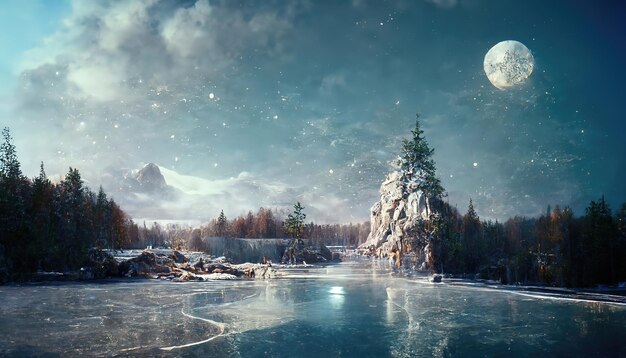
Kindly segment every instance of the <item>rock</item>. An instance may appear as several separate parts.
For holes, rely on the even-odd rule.
[[[437,275],[433,275],[431,279],[431,282],[436,283],[441,283],[442,281],[442,277],[443,279],[442,275],[435,274]]]
[[[212,263],[205,265],[205,271],[209,273],[220,273],[231,274],[237,277],[245,275],[243,274],[245,273],[232,266],[216,263]]]
[[[332,254],[331,260],[334,261],[341,261],[342,257],[342,253],[338,252],[331,252]]]
[[[254,278],[265,279],[275,278],[275,272],[270,266],[266,266],[260,265],[256,267],[255,267],[253,273],[254,271]]]
[[[102,250],[93,248],[95,249],[90,249],[88,253],[87,264],[79,270],[79,279],[83,280],[100,279],[108,277],[117,277],[121,276],[118,263],[117,262],[112,255]]]
[[[82,267],[79,272],[79,279],[82,280],[92,280],[96,277],[95,276],[91,269],[87,267]]]
[[[158,255],[149,250],[144,250],[139,256],[120,263],[120,271],[125,275],[130,277],[133,276],[153,277],[159,273],[169,273],[175,265],[173,258],[163,255]]]
[[[380,188],[380,199],[371,207],[371,230],[366,242],[359,246],[358,251],[363,254],[383,258],[391,259],[397,267],[406,263],[413,267],[420,268],[430,268],[432,253],[432,247],[428,245],[431,239],[430,234],[423,224],[429,220],[430,205],[428,200],[421,190],[417,190],[417,184],[408,177],[397,170],[387,175]]]
[[[284,252],[281,262],[284,264],[298,264],[304,262],[312,263],[327,262],[332,261],[333,257],[332,253],[324,244],[315,245],[302,239],[294,239]]]
[[[247,278],[265,279],[276,278],[276,272],[270,264],[258,264],[244,263],[246,264],[237,265],[237,269],[241,270]]]
[[[194,263],[189,263],[186,257],[181,253],[176,252],[167,255],[149,250],[144,250],[140,255],[120,263],[120,272],[127,276],[131,277],[135,276],[160,279],[170,280],[174,282],[182,282],[204,280],[226,280],[235,279],[240,277],[259,278],[263,279],[276,277],[276,271],[272,268],[270,263],[266,264],[249,264],[235,265],[225,262],[215,262],[201,257]]]
[[[174,250],[172,254],[170,256],[176,264],[177,263],[183,263],[187,262],[187,256],[186,258],[183,254],[176,250]]]
[[[192,267],[196,269],[197,270],[204,271],[204,261],[201,257],[198,261],[193,264],[192,263]]]
[[[186,271],[181,271],[181,275],[171,280],[174,282],[178,282],[197,281],[202,280],[202,278],[195,275],[191,273]]]
[[[221,273],[211,273],[200,277],[204,280],[233,280],[237,279],[237,276],[231,274]]]

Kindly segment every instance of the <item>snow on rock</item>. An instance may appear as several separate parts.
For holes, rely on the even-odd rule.
[[[399,171],[394,171],[387,175],[380,188],[380,200],[371,207],[371,229],[367,241],[359,246],[359,251],[364,254],[382,258],[387,258],[398,267],[404,264],[408,264],[418,269],[426,269],[431,258],[430,241],[429,233],[423,229],[424,225],[430,218],[429,200],[421,190],[417,190],[415,182],[408,176]]]
[[[196,275],[199,277],[203,279],[204,280],[234,280],[238,277],[232,274],[222,273],[210,273],[212,274],[200,275]]]
[[[273,268],[271,264],[261,264],[243,263],[245,264],[235,265],[236,268],[244,272],[246,277],[251,278],[262,279],[277,278],[277,271]]]
[[[249,263],[238,265],[231,264],[220,258],[213,260],[203,253],[189,253],[189,257],[175,250],[144,250],[137,256],[120,262],[118,269],[121,274],[131,277],[141,277],[165,279],[177,282],[208,280],[228,280],[238,278],[247,278],[268,279],[277,277],[277,271],[269,264],[255,264]]]
[[[152,163],[149,163],[142,168],[138,173],[136,179],[144,190],[149,191],[153,191],[162,190],[167,187],[167,183],[158,166]]]

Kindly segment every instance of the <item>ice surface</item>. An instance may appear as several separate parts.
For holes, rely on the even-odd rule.
[[[82,356],[105,355],[183,356],[464,356],[469,352],[478,356],[525,356],[554,354],[562,356],[624,356],[626,348],[622,333],[626,315],[624,300],[608,294],[581,294],[564,290],[539,290],[528,287],[511,289],[489,284],[445,279],[441,284],[430,283],[427,276],[401,277],[379,261],[365,261],[326,266],[286,268],[284,278],[264,281],[247,280],[176,283],[148,280],[127,280],[92,283],[55,283],[0,286],[0,355],[26,356],[41,355]]]

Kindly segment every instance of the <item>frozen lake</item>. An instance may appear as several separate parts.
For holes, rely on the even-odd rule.
[[[436,284],[429,283],[425,277],[407,278],[393,276],[390,270],[373,262],[346,262],[331,266],[289,271],[289,277],[267,281],[230,281],[177,283],[148,280],[128,280],[91,283],[55,283],[0,286],[0,355],[27,356],[141,355],[158,356],[326,357],[347,356],[365,357],[410,356],[626,356],[626,305],[582,300],[577,297],[498,289],[463,282]]]

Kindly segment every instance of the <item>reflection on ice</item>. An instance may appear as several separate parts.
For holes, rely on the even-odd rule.
[[[330,295],[329,296],[330,306],[331,308],[336,310],[341,309],[343,305],[345,300],[343,287],[337,286],[333,286],[329,291]]]
[[[579,297],[561,297],[563,293],[540,293],[521,290],[501,289],[450,281],[437,285],[428,282],[426,277],[405,278],[394,275],[392,270],[383,264],[363,262],[326,266],[288,268],[284,278],[269,281],[251,280],[176,283],[151,281],[121,281],[105,283],[1,286],[0,294],[0,355],[20,356],[69,355],[217,356],[441,356],[472,354],[489,356],[508,355],[512,352],[543,355],[555,349],[562,355],[591,355],[618,356],[626,351],[626,343],[618,336],[626,317],[626,305],[581,302]]]
[[[207,338],[196,341],[178,345],[164,347],[160,349],[167,351],[184,348],[206,343],[218,338],[230,335],[244,333],[251,330],[261,330],[284,324],[294,319],[294,311],[293,302],[283,299],[286,295],[270,281],[259,283],[265,287],[257,287],[257,292],[230,302],[211,302],[201,291],[187,297],[187,301],[183,303],[181,314],[187,317],[207,323],[218,330],[206,330]]]

